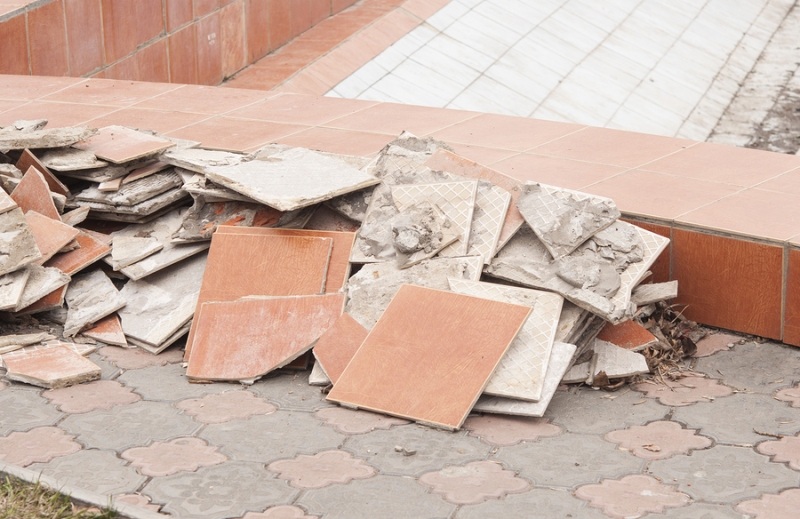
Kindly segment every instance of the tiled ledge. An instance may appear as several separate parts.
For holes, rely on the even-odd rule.
[[[53,126],[76,124],[104,125],[112,123],[152,129],[177,137],[199,140],[207,147],[248,152],[272,141],[354,155],[373,155],[403,130],[447,141],[457,153],[523,180],[535,180],[613,197],[627,218],[672,239],[671,245],[653,269],[654,280],[678,279],[681,287],[677,303],[687,306],[684,314],[706,324],[758,335],[800,346],[800,193],[797,180],[800,170],[800,157],[664,137],[546,121],[471,112],[251,90],[106,80],[13,76],[0,76],[0,126],[18,119],[49,118]]]

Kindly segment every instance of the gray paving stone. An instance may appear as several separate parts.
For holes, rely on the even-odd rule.
[[[306,371],[299,372],[281,372],[274,376],[262,379],[255,383],[251,388],[258,395],[265,398],[278,405],[283,409],[312,411],[334,405],[326,400],[319,387],[308,385],[308,377],[310,372]]]
[[[308,515],[323,516],[327,519],[353,519],[358,518],[381,519],[441,519],[449,517],[456,507],[447,503],[438,496],[427,493],[425,489],[411,478],[391,476],[378,476],[365,480],[357,480],[345,485],[333,485],[319,489],[306,490],[296,503],[308,510]]]
[[[607,517],[598,509],[590,507],[588,503],[574,497],[570,491],[554,489],[534,489],[525,493],[509,495],[502,500],[489,500],[477,505],[462,506],[455,515],[455,519],[506,519],[511,518],[544,519],[562,518],[603,519]]]
[[[141,401],[130,405],[116,406],[108,410],[99,410],[77,415],[70,415],[60,424],[62,428],[73,434],[78,435],[76,439],[91,448],[121,450],[136,446],[144,446],[154,441],[163,441],[182,436],[190,436],[202,426],[167,403]]]
[[[164,366],[158,366],[132,370],[127,371],[119,376],[118,380],[127,386],[132,387],[147,400],[173,402],[190,398],[197,398],[211,393],[216,394],[239,388],[239,384],[218,383],[208,384],[190,384],[185,376],[186,369],[179,364],[168,364]]]
[[[416,425],[410,425],[386,430],[377,430],[369,433],[348,438],[343,448],[352,452],[358,457],[366,460],[369,464],[378,468],[381,473],[411,476],[418,476],[426,472],[443,469],[445,465],[461,465],[468,462],[482,460],[486,458],[492,448],[476,438],[467,436],[465,432],[449,432]],[[417,452],[411,456],[404,456],[402,452],[395,452],[395,445]]]
[[[280,411],[269,415],[253,416],[246,420],[236,420],[224,423],[207,425],[199,435],[213,445],[220,446],[220,452],[238,461],[247,461],[267,463],[277,459],[291,458],[299,454],[313,454],[323,450],[339,448],[345,436],[324,425],[309,413],[285,411]]]
[[[16,383],[9,382],[9,387],[0,393],[0,436],[4,436],[14,431],[25,431],[42,426],[52,425],[65,416],[45,399],[39,395],[39,390]]]
[[[717,399],[712,403],[700,403],[688,406],[674,408],[673,419],[695,429],[700,429],[700,434],[712,437],[715,441],[725,444],[753,444],[765,440],[765,436],[757,434],[753,429],[772,434],[793,435],[800,431],[800,409],[788,407],[782,402],[776,400],[771,396],[756,394],[735,394],[728,397]]]
[[[137,473],[133,467],[128,466],[127,462],[118,458],[114,452],[93,449],[80,451],[70,455],[56,458],[48,463],[38,463],[28,466],[30,470],[55,478],[72,486],[103,494],[134,493],[148,478]]]
[[[725,384],[739,390],[766,394],[770,394],[779,389],[790,386],[800,380],[800,372],[797,368],[800,363],[800,348],[770,343],[747,343],[734,346],[731,350],[719,352],[708,357],[698,359],[695,369],[720,380]]]
[[[730,505],[718,505],[697,503],[693,503],[686,507],[667,509],[663,515],[664,519],[743,519],[743,514],[736,512]]]
[[[600,434],[634,425],[641,425],[664,418],[669,411],[667,407],[661,406],[651,399],[640,404],[632,405],[643,400],[640,393],[623,389],[615,393],[594,390],[587,388],[577,388],[577,390],[557,391],[544,417],[550,418],[553,423],[563,426],[569,431],[575,433]]]
[[[503,462],[508,468],[520,471],[520,475],[532,481],[537,486],[575,487],[582,484],[597,483],[602,479],[617,478],[624,475],[640,473],[646,461],[635,457],[629,453],[617,449],[615,445],[594,436],[567,433],[556,437],[542,439],[534,443],[524,443],[513,446],[500,448],[491,458]]]
[[[155,478],[144,487],[142,493],[150,496],[154,504],[163,504],[162,512],[184,519],[217,519],[241,517],[248,511],[259,512],[271,506],[291,503],[298,491],[290,487],[285,481],[277,479],[263,467],[253,464],[238,462],[227,462],[216,466],[202,468],[193,473],[184,472],[167,477]]]
[[[785,488],[797,486],[800,482],[800,475],[782,464],[769,462],[769,457],[760,455],[747,447],[717,446],[711,449],[693,452],[691,456],[676,456],[669,459],[652,461],[649,467],[649,473],[666,483],[678,485],[678,489],[694,499],[712,503],[732,503],[747,499],[757,498],[762,493],[776,493]]]
[[[113,364],[105,360],[102,356],[97,353],[92,353],[87,357],[101,368],[101,379],[106,380],[111,380],[117,377],[122,371],[122,370]],[[101,344],[97,346],[104,346]]]

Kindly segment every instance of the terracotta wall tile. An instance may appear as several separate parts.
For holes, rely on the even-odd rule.
[[[64,0],[65,10],[70,72],[71,76],[82,76],[91,72],[102,66],[104,62],[103,50],[102,23],[100,7],[100,0]]]
[[[783,335],[783,342],[796,346],[800,346],[800,250],[792,248],[788,250],[788,269],[786,279],[785,309]]]
[[[270,51],[269,40],[270,0],[245,0],[245,12],[248,62],[252,63],[264,56]]]
[[[223,8],[220,12],[220,33],[222,60],[222,72],[224,77],[228,77],[247,65],[246,58],[246,45],[244,0],[236,0]]]
[[[192,0],[166,0],[166,19],[167,31],[171,33],[180,27],[192,21],[193,17],[193,4]]]
[[[291,2],[291,38],[294,38],[311,27],[312,23],[312,0],[295,0]]]
[[[66,51],[66,35],[64,19],[64,11],[63,2],[55,1],[41,6],[28,12],[28,33],[30,46],[31,70],[33,75],[56,76],[69,75],[69,69]]]
[[[0,74],[29,74],[30,70],[28,62],[28,52],[25,16],[17,16],[0,23],[0,39],[3,43],[3,52],[0,52]]]
[[[102,10],[104,35],[107,63],[112,63],[136,50],[137,46],[154,38],[163,32],[164,26],[161,0],[142,0],[121,2],[113,0],[102,0]]]
[[[269,16],[270,50],[274,50],[286,43],[291,39],[291,15],[292,9],[291,0],[270,0]]]
[[[170,83],[188,83],[193,84],[197,82],[197,71],[195,45],[195,38],[194,34],[195,30],[193,26],[188,26],[170,35],[167,39],[167,50],[169,58]]]
[[[194,8],[194,18],[196,19],[206,15],[211,12],[219,8],[223,4],[222,0],[193,0]]]
[[[668,246],[656,260],[650,269],[652,276],[645,280],[645,283],[653,282],[658,283],[670,281],[670,259],[672,242]],[[623,219],[623,220],[640,227],[646,230],[671,239],[671,228],[667,225],[659,225],[647,222],[635,221],[636,220]]]
[[[331,4],[330,0],[311,0],[311,20],[312,26],[331,16]]]
[[[198,84],[211,85],[218,85],[222,80],[222,56],[220,36],[220,17],[218,11],[194,23],[196,44]]]
[[[347,8],[356,3],[356,0],[331,0],[331,11],[333,15]]]
[[[136,53],[137,78],[139,81],[158,82],[169,82],[169,66],[167,52],[167,38],[164,37],[152,44]]]
[[[684,313],[689,318],[709,325],[780,340],[783,264],[783,247],[677,229],[673,229],[673,278],[679,281],[679,295],[675,302],[687,306]]]
[[[106,68],[106,78],[120,80],[137,80],[138,75],[136,59],[136,55],[131,55]]]

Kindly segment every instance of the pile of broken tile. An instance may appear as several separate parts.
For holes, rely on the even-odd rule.
[[[660,341],[640,324],[656,303],[677,296],[677,283],[641,284],[669,240],[621,220],[615,204],[609,199],[536,183],[524,183],[458,156],[443,143],[404,134],[386,146],[374,160],[272,144],[248,155],[200,148],[199,144],[123,127],[45,129],[46,121],[20,121],[0,130],[0,238],[0,310],[4,311],[0,353],[9,379],[53,388],[100,378],[100,368],[84,357],[99,344],[141,348],[155,355],[185,337],[186,376],[191,382],[252,382],[279,369],[311,369],[309,383],[323,386],[329,401],[401,417],[444,429],[458,429],[471,411],[542,417],[559,384],[624,378],[650,371],[644,356],[636,352]]]

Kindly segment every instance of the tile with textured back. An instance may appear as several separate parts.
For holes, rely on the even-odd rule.
[[[319,339],[314,347],[313,352],[315,358],[329,380],[335,383],[367,336],[369,332],[348,314],[344,313],[336,321]]]
[[[131,205],[114,205],[105,203],[84,201],[74,201],[75,205],[89,207],[92,212],[102,214],[98,218],[103,220],[133,223],[146,223],[174,209],[183,200],[190,196],[187,191],[178,186],[137,204]]]
[[[531,314],[525,322],[484,389],[484,394],[513,398],[530,401],[537,401],[541,398],[548,364],[564,301],[563,297],[554,293],[453,278],[449,279],[450,289],[456,293],[508,303],[531,307]]]
[[[230,234],[218,232],[213,236],[195,312],[197,314],[202,304],[208,302],[233,301],[248,295],[271,296],[313,295],[325,292],[326,278],[334,239],[309,236],[295,236],[252,234]],[[186,359],[191,358],[195,329],[198,324],[194,320],[186,346]]]
[[[392,186],[391,195],[398,210],[402,211],[412,205],[423,201],[427,201],[438,206],[451,221],[459,236],[459,241],[443,249],[439,254],[444,257],[463,256],[467,255],[469,244],[469,239],[473,216],[478,185],[477,181],[468,181],[466,182],[450,182],[434,184],[409,184]]]
[[[81,231],[75,238],[76,241],[81,247],[72,251],[57,254],[47,261],[45,266],[57,268],[67,275],[73,275],[107,255],[110,252],[111,248],[96,237],[85,231]]]
[[[128,184],[167,169],[170,165],[159,160],[154,160],[149,163],[135,169],[131,170],[129,174],[123,178],[122,185]]]
[[[674,299],[678,294],[678,281],[674,280],[669,282],[641,284],[632,291],[632,302],[638,306],[642,306],[653,303]]]
[[[513,399],[489,396],[482,396],[472,410],[488,413],[503,414],[536,417],[543,416],[552,398],[568,367],[577,348],[571,344],[556,342],[553,347],[547,370],[543,392],[539,402],[529,402]]]
[[[141,280],[128,282],[120,292],[127,304],[118,312],[122,322],[122,330],[127,336],[155,347],[159,347],[176,332],[188,323],[194,314],[206,265],[207,257],[206,253],[201,253]]]
[[[233,166],[208,168],[205,173],[209,180],[282,211],[294,210],[327,200],[331,198],[377,184],[380,180],[365,172],[359,170],[338,159],[302,148],[293,148],[279,151],[261,160],[254,160]]]
[[[632,320],[629,320],[616,325],[608,322],[600,332],[597,338],[601,340],[631,351],[638,351],[658,343],[658,339],[640,324]]]
[[[55,389],[100,378],[101,372],[100,367],[69,348],[62,346],[57,346],[27,352],[21,355],[3,356],[3,360],[8,371],[6,375],[7,379],[28,383],[34,385],[51,389]]]
[[[18,208],[0,214],[0,275],[15,271],[40,259],[42,255],[37,246],[35,238],[28,225],[22,209]]]
[[[32,233],[35,239],[42,256],[36,263],[43,264],[76,238],[81,231],[63,223],[59,220],[55,220],[41,214],[31,209],[25,214],[25,218]]]
[[[498,364],[530,313],[530,308],[410,285],[403,285],[344,371],[326,398],[338,403],[406,418],[437,427],[454,430],[459,429]]]
[[[118,314],[112,314],[107,317],[99,321],[92,327],[81,332],[85,336],[107,344],[124,347],[128,347]]]
[[[176,145],[169,140],[121,126],[107,126],[99,130],[97,134],[73,146],[78,149],[90,151],[99,158],[116,164],[120,164],[141,158],[154,155]]]
[[[23,212],[26,213],[31,210],[35,211],[49,218],[60,221],[60,216],[52,199],[49,188],[43,174],[35,168],[31,167],[26,172],[22,179],[14,190],[10,196]]]
[[[24,268],[14,272],[0,276],[0,310],[13,310],[19,302],[30,275],[30,271]]]
[[[132,337],[127,337],[128,343],[132,346],[140,348],[154,355],[157,355],[161,353],[184,336],[188,334],[191,323],[187,323],[156,347],[148,343],[146,343]]]
[[[111,257],[108,262],[112,267],[116,271],[135,263],[163,249],[164,244],[154,237],[117,236],[112,239]]]
[[[95,270],[89,273],[78,275],[72,280],[67,290],[66,299],[68,310],[66,323],[64,325],[64,336],[73,336],[84,328],[97,322],[125,306],[126,302],[107,275],[100,270]]]
[[[68,147],[70,148],[59,148],[46,151],[42,156],[40,164],[56,171],[90,170],[108,166],[107,162],[98,159],[95,154],[89,151]],[[38,169],[42,170],[35,164],[31,164]]]
[[[69,189],[55,176],[49,171],[48,167],[31,152],[25,148],[15,166],[21,171],[26,171],[31,167],[33,167],[42,173],[49,187],[50,191],[66,196],[70,195]]]
[[[518,180],[469,160],[444,149],[439,149],[423,164],[433,170],[440,170],[467,178],[481,179],[486,180],[511,194],[511,201],[504,219],[497,246],[501,248],[516,232],[524,221],[516,206],[521,192],[520,187],[522,183]]]
[[[26,309],[49,294],[63,287],[69,283],[71,278],[56,268],[42,267],[36,264],[25,267],[31,272],[22,294],[14,310],[16,312]]]
[[[204,303],[195,319],[195,334],[187,371],[187,378],[203,380],[249,380],[256,379],[290,362],[310,349],[314,343],[336,320],[341,314],[345,296],[339,293],[324,295],[246,298],[236,301]]]
[[[484,264],[489,264],[497,251],[499,241],[512,198],[511,194],[507,191],[486,181],[479,181],[476,197],[475,208],[471,225],[467,255],[478,255],[484,258]]]

